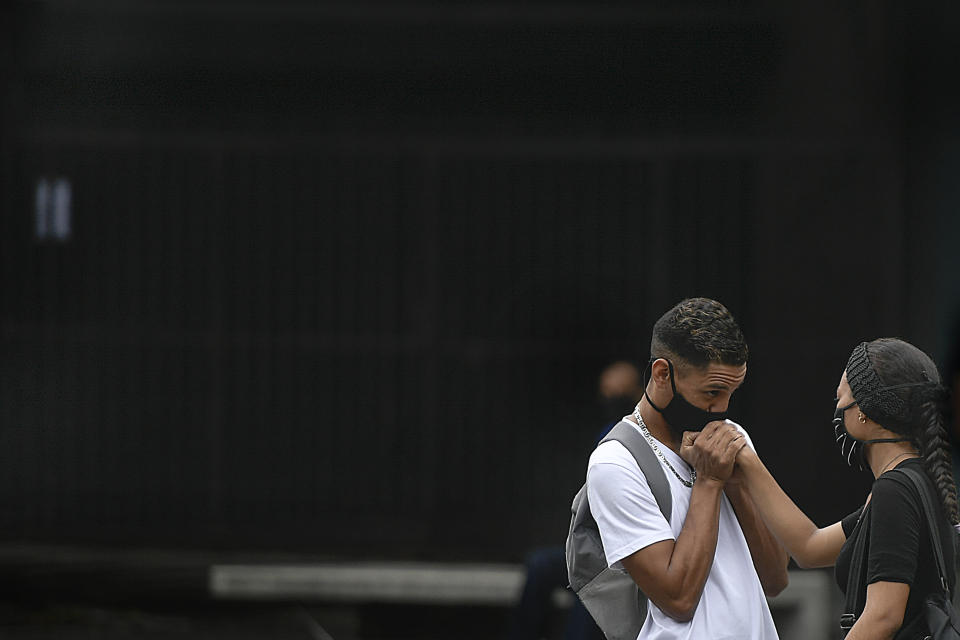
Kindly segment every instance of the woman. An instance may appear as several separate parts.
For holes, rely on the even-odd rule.
[[[853,350],[838,387],[834,425],[838,443],[849,464],[868,465],[876,479],[864,505],[841,521],[820,529],[786,496],[750,447],[742,447],[737,459],[739,475],[766,522],[801,568],[835,566],[836,579],[842,591],[856,586],[846,584],[857,535],[868,535],[865,577],[859,601],[865,603],[848,635],[848,640],[886,638],[922,638],[926,629],[922,606],[927,596],[942,590],[919,492],[902,473],[888,473],[893,469],[911,467],[924,471],[937,499],[935,515],[948,569],[951,592],[955,582],[953,540],[958,519],[958,504],[942,410],[946,394],[934,363],[924,352],[903,340],[886,338],[860,344]]]

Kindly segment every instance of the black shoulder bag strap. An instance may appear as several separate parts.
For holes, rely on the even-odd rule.
[[[927,637],[939,640],[960,640],[960,618],[951,601],[951,591],[948,578],[949,574],[944,555],[942,541],[935,516],[937,512],[931,485],[923,474],[914,469],[903,468],[895,470],[908,476],[919,491],[926,516],[927,527],[930,533],[931,544],[936,558],[942,593],[930,594],[924,604],[924,617],[928,633]],[[951,535],[951,543],[955,545],[955,536]]]
[[[912,482],[920,495],[934,553],[936,559],[941,585],[948,602],[952,598],[947,577],[947,569],[940,536],[934,514],[936,513],[925,476],[915,469],[907,468],[898,468],[893,471],[906,475]]]
[[[862,510],[856,530],[856,537],[852,552],[845,596],[844,612],[840,617],[840,625],[844,638],[854,624],[858,615],[863,609],[865,605],[865,595],[861,596],[865,579],[865,571],[867,544],[870,532],[870,517],[869,510],[871,505],[868,503]]]

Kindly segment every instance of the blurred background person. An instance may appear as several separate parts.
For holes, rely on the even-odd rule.
[[[519,603],[514,612],[507,635],[507,640],[535,640],[546,637],[557,629],[557,618],[562,615],[556,608],[553,597],[556,589],[564,589],[569,585],[564,546],[557,545],[534,549],[527,554],[525,561],[525,580]],[[602,409],[602,417],[596,422],[603,425],[593,443],[594,447],[622,417],[630,414],[643,395],[643,388],[639,371],[635,365],[626,361],[617,361],[604,368],[598,379],[598,399]],[[579,599],[573,595],[573,604],[565,614],[562,639],[567,640],[603,640],[603,635]]]

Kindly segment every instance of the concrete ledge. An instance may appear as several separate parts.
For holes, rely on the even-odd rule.
[[[288,599],[309,599],[339,601],[442,604],[511,605],[518,600],[524,581],[524,570],[521,565],[491,564],[402,563],[330,563],[303,565],[213,565],[209,574],[209,588],[212,596],[219,599],[267,600]]]
[[[140,549],[125,550],[37,545],[8,545],[0,547],[0,560],[6,593],[20,597],[82,598],[97,602],[185,601],[260,602],[296,601],[306,603],[443,605],[507,607],[516,605],[525,581],[523,564],[491,563],[348,562],[283,554],[219,553]],[[791,571],[789,586],[779,596],[769,601],[782,640],[835,637],[841,597],[830,570]],[[560,608],[570,606],[573,596],[568,590],[558,589],[553,592],[554,605]]]
[[[517,604],[524,582],[523,565],[494,564],[399,563],[323,563],[303,565],[217,565],[210,567],[209,588],[212,598],[223,600],[315,600],[328,602],[511,606]],[[790,571],[789,585],[780,595],[768,601],[783,640],[829,637],[836,626],[839,593],[829,572],[820,570],[802,571]],[[552,594],[555,607],[569,607],[574,598],[568,590],[558,589]]]

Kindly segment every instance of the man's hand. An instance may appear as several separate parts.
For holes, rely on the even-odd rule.
[[[733,425],[724,421],[710,422],[701,432],[684,432],[681,443],[680,454],[683,459],[693,466],[697,473],[698,479],[711,480],[724,484],[731,477],[737,455],[746,444],[746,440],[741,432]]]

